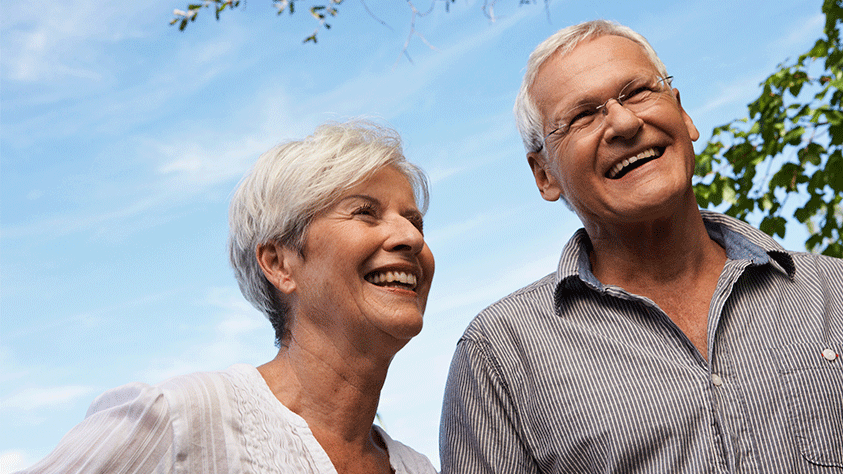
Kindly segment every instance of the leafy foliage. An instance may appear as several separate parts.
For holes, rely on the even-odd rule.
[[[178,25],[180,31],[184,31],[188,24],[194,21],[200,11],[204,8],[214,7],[216,19],[220,20],[220,15],[226,8],[233,9],[240,6],[241,0],[203,0],[202,3],[189,4],[186,10],[174,9],[174,18],[170,21],[170,25]],[[317,34],[321,28],[330,29],[331,25],[326,20],[337,15],[339,6],[344,0],[321,0],[320,2],[309,8],[310,14],[319,23],[312,34],[304,39],[304,43],[312,42],[317,43]],[[404,0],[405,5],[409,10],[412,16],[410,37],[419,36],[427,45],[427,42],[422,35],[415,31],[414,24],[416,18],[425,16],[432,13],[437,3],[443,3],[446,13],[450,11],[450,6],[457,0],[429,0],[430,4],[427,10],[417,8],[412,0]],[[271,0],[279,15],[287,12],[291,15],[295,14],[297,2],[300,6],[305,0]],[[484,0],[481,6],[484,15],[492,22],[496,21],[495,8],[498,0]],[[360,0],[364,8],[371,17],[383,25],[388,26],[374,14],[368,7],[365,0]],[[538,0],[518,0],[518,5],[534,4]],[[548,0],[544,0],[545,8],[548,12],[549,19]]]
[[[220,15],[226,8],[233,9],[240,5],[240,0],[206,0],[201,3],[195,4],[189,4],[186,11],[177,9],[173,13],[175,18],[170,21],[171,25],[179,24],[179,31],[183,31],[189,23],[195,21],[200,9],[214,7],[216,19],[220,20]],[[338,6],[344,0],[329,0],[313,6],[309,9],[311,16],[319,23],[312,34],[304,39],[304,43],[310,42],[317,43],[317,34],[321,28],[330,29],[330,24],[326,22],[329,17],[335,17],[338,13]],[[287,11],[291,15],[295,13],[296,0],[272,0],[279,16]],[[299,0],[299,4],[303,3]]]
[[[790,64],[783,64],[762,83],[762,94],[748,106],[748,118],[738,119],[714,129],[712,138],[697,158],[695,191],[700,207],[728,205],[727,214],[743,219],[758,211],[762,217],[759,228],[768,234],[785,237],[787,219],[782,214],[784,205],[790,199],[808,199],[794,211],[795,220],[807,226],[810,235],[805,244],[808,250],[843,258],[841,235],[843,224],[843,114],[841,108],[843,77],[843,55],[839,27],[843,17],[843,0],[825,0],[822,9],[826,19],[824,34],[809,51]]]

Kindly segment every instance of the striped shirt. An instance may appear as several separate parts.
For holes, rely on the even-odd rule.
[[[106,392],[93,402],[84,421],[71,430],[49,456],[23,473],[121,473],[270,474],[338,474],[329,457],[313,435],[305,420],[279,402],[255,367],[239,363],[224,371],[196,373],[177,377],[155,386],[135,382]],[[427,457],[387,436],[379,427],[375,426],[386,446],[393,471],[397,474],[437,474]]]
[[[703,357],[681,330],[651,300],[599,282],[590,271],[588,235],[581,228],[565,246],[557,271],[493,304],[474,319],[458,342],[447,382],[440,431],[442,474],[457,473],[831,473],[843,473],[843,260],[811,254],[787,252],[766,234],[728,216],[702,211],[709,236],[725,248],[727,258],[710,305],[708,329],[708,358]]]

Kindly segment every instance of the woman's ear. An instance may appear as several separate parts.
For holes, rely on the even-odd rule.
[[[302,258],[296,252],[287,248],[276,242],[259,245],[256,250],[256,258],[266,278],[280,291],[285,294],[292,294],[296,289],[296,283],[292,272],[293,264],[293,260]]]

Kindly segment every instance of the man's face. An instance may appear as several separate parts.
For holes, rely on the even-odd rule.
[[[678,91],[666,87],[646,110],[634,113],[614,100],[630,82],[652,83],[658,74],[642,47],[630,40],[619,36],[603,36],[580,44],[566,56],[553,56],[541,66],[531,91],[543,119],[545,135],[576,120],[576,109],[581,103],[598,104],[608,102],[597,121],[599,125],[586,130],[575,127],[560,137],[557,132],[546,139],[545,158],[538,153],[529,153],[528,158],[543,198],[552,201],[564,197],[587,226],[647,221],[672,215],[680,205],[695,205],[691,185],[695,156],[692,144],[700,135],[690,118],[680,106]],[[626,166],[624,160],[634,162]]]

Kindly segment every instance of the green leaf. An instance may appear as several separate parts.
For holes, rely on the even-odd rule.
[[[777,216],[768,216],[763,219],[759,227],[761,230],[769,235],[774,236],[784,237],[786,228],[786,221],[783,217]]]
[[[826,153],[826,149],[820,144],[812,142],[807,144],[804,148],[800,149],[797,154],[801,162],[803,163],[807,162],[817,166],[821,163],[821,157]]]
[[[833,192],[838,194],[838,198],[842,192],[843,194],[843,154],[841,154],[841,150],[838,149],[837,151],[829,156],[824,171],[826,175],[826,181]]]

